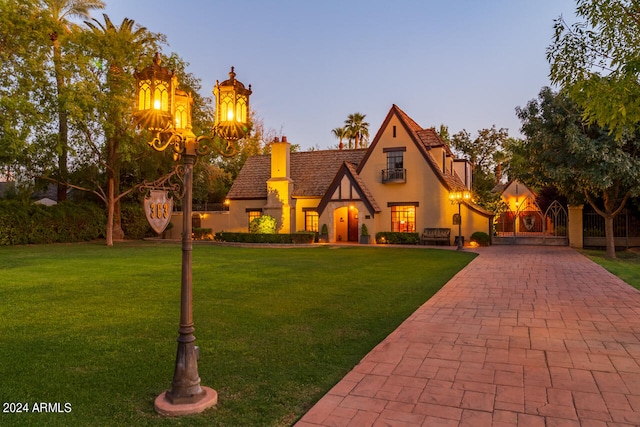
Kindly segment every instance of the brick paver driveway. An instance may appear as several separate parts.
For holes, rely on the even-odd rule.
[[[328,426],[635,426],[640,425],[640,293],[569,247],[494,246],[477,250],[481,254],[371,352],[297,423],[297,427]]]

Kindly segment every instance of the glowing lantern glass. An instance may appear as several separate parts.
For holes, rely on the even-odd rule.
[[[134,116],[139,126],[151,131],[160,131],[165,130],[173,125],[172,108],[173,108],[172,101],[174,92],[177,85],[177,77],[166,68],[160,65],[161,61],[158,53],[156,53],[153,64],[145,68],[140,72],[135,72],[134,75],[137,81],[137,106]]]
[[[249,131],[249,96],[252,94],[251,85],[247,88],[239,81],[235,79],[234,67],[230,68],[229,79],[221,83],[217,81],[213,91],[216,101],[216,108],[215,121],[216,133],[227,140],[234,141],[243,138]]]
[[[175,90],[174,115],[174,126],[177,131],[183,131],[192,129],[191,122],[191,106],[193,102],[192,96],[181,90]]]

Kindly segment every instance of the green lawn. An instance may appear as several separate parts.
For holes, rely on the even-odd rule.
[[[179,315],[181,246],[163,243],[133,242],[107,247],[100,243],[65,245],[0,247],[0,399],[3,403],[0,425],[103,426],[185,425],[256,426],[291,425],[365,355],[474,257],[473,253],[427,249],[353,246],[300,248],[247,248],[211,245],[195,245],[193,254],[194,314],[197,342],[200,347],[199,373],[203,384],[219,391],[218,407],[196,416],[168,420],[154,414],[153,399],[171,385]],[[61,413],[34,413],[32,408],[42,402]],[[30,413],[5,413],[16,408],[8,403],[27,403]]]
[[[583,253],[595,262],[599,264],[629,284],[640,290],[640,253],[635,251],[618,251],[616,254],[617,259],[609,259],[605,257],[605,251],[588,250],[584,250]]]

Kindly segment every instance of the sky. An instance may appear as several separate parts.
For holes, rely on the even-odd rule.
[[[392,105],[396,104],[423,128],[447,125],[451,134],[466,129],[474,138],[478,130],[494,126],[508,129],[510,136],[519,137],[521,124],[514,109],[537,97],[541,87],[550,85],[546,50],[552,41],[554,20],[562,15],[569,23],[574,21],[575,0],[205,0],[105,0],[106,8],[92,15],[103,23],[101,14],[105,12],[116,26],[128,17],[153,32],[165,34],[167,38],[166,52],[175,52],[189,64],[188,71],[202,81],[202,95],[210,96],[216,80],[226,80],[231,66],[235,66],[236,78],[246,85],[252,84],[251,107],[267,128],[305,150],[335,148],[339,142],[330,131],[343,125],[349,114],[358,112],[366,115],[372,140]]]

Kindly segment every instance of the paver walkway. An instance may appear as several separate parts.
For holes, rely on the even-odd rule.
[[[433,297],[374,349],[297,423],[297,427],[326,426],[610,426],[640,426],[640,293],[576,251],[566,247],[493,246],[477,250],[481,254],[454,277]]]

